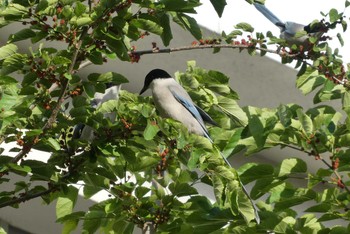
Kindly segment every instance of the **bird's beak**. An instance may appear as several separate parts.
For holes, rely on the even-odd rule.
[[[140,92],[139,95],[140,95],[146,91],[147,89],[148,88],[144,86]]]

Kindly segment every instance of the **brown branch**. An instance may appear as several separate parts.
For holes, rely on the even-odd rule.
[[[275,50],[259,47],[249,45],[245,45],[239,44],[241,45],[227,44],[209,44],[205,45],[189,46],[184,46],[173,48],[162,48],[164,49],[154,48],[149,50],[135,51],[129,52],[129,57],[136,56],[140,56],[148,54],[158,54],[171,53],[191,50],[204,49],[212,49],[216,48],[225,49],[241,49],[239,50],[248,49],[253,49],[269,53],[273,53],[278,55],[282,57],[289,57],[293,58],[298,56],[298,54],[290,54],[279,50]],[[91,60],[86,60],[79,66],[78,70],[82,69],[92,64]],[[103,58],[107,58],[107,56],[103,54]]]
[[[16,198],[6,201],[0,204],[0,208],[2,208],[23,202],[48,194],[56,190],[58,188],[54,187],[52,187],[44,191],[42,191],[37,193],[29,194]]]
[[[295,57],[298,55],[296,54],[290,54],[282,51],[269,49],[250,45],[248,44],[237,44],[239,45],[231,44],[205,44],[207,45],[186,46],[171,48],[158,49],[154,48],[150,50],[136,51],[131,52],[131,54],[141,55],[148,54],[149,54],[170,53],[190,50],[203,49],[225,48],[234,49],[253,49],[265,52],[272,53],[279,55],[282,57]]]

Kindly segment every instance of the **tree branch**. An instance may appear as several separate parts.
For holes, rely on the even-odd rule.
[[[47,190],[36,193],[30,194],[25,195],[11,200],[6,201],[0,204],[0,208],[2,208],[23,202],[48,194],[56,190],[56,187],[52,187],[48,189]]]
[[[282,57],[295,57],[298,55],[296,54],[290,54],[282,51],[269,49],[261,47],[254,46],[247,44],[237,44],[239,45],[231,44],[204,44],[206,45],[185,46],[173,48],[163,48],[165,49],[153,48],[152,50],[134,51],[130,53],[142,56],[140,55],[149,54],[170,53],[190,50],[203,49],[212,49],[216,48],[221,49],[221,48],[236,49],[252,49],[276,54],[281,56]]]

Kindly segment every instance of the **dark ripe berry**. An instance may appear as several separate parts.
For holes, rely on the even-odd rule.
[[[38,21],[34,21],[36,20],[30,22],[31,25],[35,25],[38,24]]]
[[[60,25],[61,25],[65,24],[65,20],[63,19],[60,20]]]
[[[47,16],[45,16],[41,19],[44,21],[47,21]]]
[[[22,25],[26,25],[27,23],[28,22],[24,21],[23,20]]]

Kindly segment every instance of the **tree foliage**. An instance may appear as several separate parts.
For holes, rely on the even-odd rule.
[[[0,27],[20,26],[16,33],[9,36],[7,43],[0,47],[0,143],[17,142],[11,151],[18,154],[14,157],[7,156],[1,147],[0,164],[0,183],[14,184],[12,191],[0,191],[0,207],[10,206],[21,209],[21,203],[39,197],[47,204],[55,202],[57,221],[63,224],[63,233],[71,233],[80,222],[85,233],[100,231],[107,233],[132,233],[135,228],[153,228],[160,233],[263,233],[270,230],[280,233],[348,233],[350,185],[349,179],[350,111],[349,74],[336,49],[330,48],[327,42],[329,38],[309,39],[309,46],[290,45],[270,33],[254,33],[254,28],[246,23],[237,24],[234,31],[217,39],[203,39],[197,22],[185,13],[193,13],[200,4],[199,0],[164,0],[156,1],[104,0],[96,1],[54,0],[26,1],[3,1],[0,11]],[[127,78],[117,72],[94,73],[82,78],[78,72],[90,64],[101,65],[108,59],[136,63],[143,54],[163,52],[157,46],[150,51],[134,51],[132,43],[151,33],[159,36],[166,47],[172,39],[171,22],[178,24],[199,40],[187,49],[214,48],[214,52],[227,47],[248,51],[253,56],[258,49],[262,54],[279,53],[282,64],[295,62],[299,72],[296,80],[297,88],[306,95],[315,92],[313,108],[305,110],[297,104],[284,104],[272,109],[252,107],[241,107],[237,104],[238,94],[228,86],[230,78],[218,71],[206,71],[189,61],[187,71],[175,73],[176,78],[188,91],[192,98],[218,122],[221,127],[211,127],[209,131],[215,141],[213,146],[206,138],[188,134],[181,124],[170,119],[161,119],[156,113],[151,98],[145,98],[122,90],[118,100],[109,100],[97,108],[91,107],[90,102],[96,92],[105,92],[107,82],[117,85],[127,82]],[[299,158],[287,158],[275,166],[266,164],[248,163],[239,168],[228,168],[221,159],[220,152],[229,157],[243,151],[248,155],[273,147],[292,148],[323,162],[317,172],[310,171],[306,162]],[[102,190],[110,197],[84,210],[76,210],[75,205],[78,198],[77,184],[83,184],[84,199],[88,199]],[[71,138],[70,128],[78,124],[85,124],[94,130],[96,138],[92,141]],[[239,178],[244,184],[255,182],[250,194],[260,208],[261,224],[256,224],[251,204],[239,185]],[[322,22],[342,26],[346,32],[346,19],[337,10],[331,9]],[[51,153],[47,163],[37,159],[26,159],[26,155],[34,149]],[[196,183],[202,183],[212,188],[216,201],[211,201],[195,188]],[[218,15],[222,14],[227,1],[210,1]],[[30,41],[33,45],[29,52],[19,51],[17,41]],[[336,99],[342,107],[341,111],[323,102]],[[328,226],[325,221],[340,220],[344,226]],[[294,206],[301,204],[308,207],[301,216]],[[307,181],[304,187],[293,184],[295,178]],[[272,43],[282,47],[277,52],[269,48]],[[21,175],[22,180],[12,181],[11,174]],[[103,118],[106,113],[115,113],[115,119]],[[340,44],[345,43],[338,33]]]

